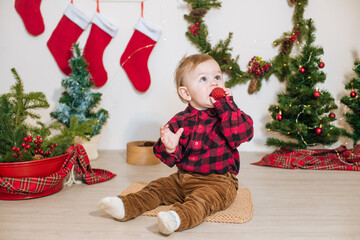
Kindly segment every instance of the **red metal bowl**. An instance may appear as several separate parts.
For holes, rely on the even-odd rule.
[[[50,175],[58,171],[62,166],[64,162],[68,156],[68,154],[64,154],[56,157],[30,161],[25,162],[5,163],[0,163],[0,176],[5,177],[13,177],[17,178],[30,177],[45,177]],[[59,191],[63,188],[63,181],[61,181],[52,188],[46,191],[40,193],[24,195],[25,194],[11,194],[4,192],[0,191],[0,199],[5,200],[11,200],[28,199],[40,197],[49,195],[55,193]]]

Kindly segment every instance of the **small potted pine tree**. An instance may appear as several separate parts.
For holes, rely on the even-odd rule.
[[[65,89],[59,101],[59,108],[49,114],[61,123],[69,127],[71,118],[75,115],[80,123],[87,122],[93,120],[97,121],[92,130],[86,133],[86,137],[76,138],[76,142],[83,145],[88,155],[90,160],[96,159],[98,155],[97,149],[98,145],[98,138],[101,128],[106,122],[109,116],[108,111],[101,108],[96,111],[93,110],[99,105],[102,94],[98,92],[92,92],[93,82],[90,80],[91,76],[87,68],[88,64],[82,55],[78,44],[73,44],[73,56],[69,61],[69,65],[72,71],[70,75],[64,79],[61,84]],[[90,143],[86,141],[91,140]]]
[[[50,107],[43,92],[35,92],[25,93],[23,84],[17,71],[13,68],[11,70],[16,81],[8,93],[0,95],[0,178],[9,178],[46,177],[58,171],[62,166],[67,156],[66,151],[71,144],[73,144],[75,136],[85,136],[85,133],[92,129],[95,122],[91,122],[79,124],[75,116],[71,119],[70,128],[66,128],[62,125],[58,123],[54,123],[47,126],[39,120],[41,116],[34,111]],[[45,196],[56,192],[62,189],[63,181],[58,181],[60,182],[48,190],[40,193],[24,195],[7,193],[6,189],[11,187],[5,184],[0,186],[0,199],[24,199]],[[52,130],[57,130],[59,134],[52,134]],[[36,120],[36,124],[32,123]]]

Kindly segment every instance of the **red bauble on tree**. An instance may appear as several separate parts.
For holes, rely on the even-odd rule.
[[[350,96],[353,98],[355,98],[357,95],[355,91],[351,91]]]
[[[324,62],[320,62],[318,66],[320,67],[318,68],[324,68],[325,65]]]
[[[322,133],[322,129],[320,126],[319,128],[316,128],[315,132],[317,133],[315,134],[319,134],[318,135]]]
[[[321,96],[321,92],[319,90],[315,90],[317,91],[314,91],[313,95],[315,98],[319,98]]]
[[[332,109],[329,115],[329,117],[334,118],[337,116],[333,113],[333,111]]]
[[[277,120],[280,121],[284,118],[283,117],[280,112],[276,117]]]
[[[301,67],[300,66],[299,70],[302,74],[303,73],[305,72],[305,68]]]

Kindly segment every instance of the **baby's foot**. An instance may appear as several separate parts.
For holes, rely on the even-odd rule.
[[[180,225],[180,219],[178,215],[175,211],[160,211],[157,215],[158,222],[158,226],[159,232],[165,235],[169,235],[178,229]]]
[[[115,218],[119,220],[123,219],[125,216],[125,210],[123,202],[121,199],[121,198],[114,196],[110,197],[106,197],[100,200],[99,205],[98,203],[98,208],[104,211],[109,214]]]

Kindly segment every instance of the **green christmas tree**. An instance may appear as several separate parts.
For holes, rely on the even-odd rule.
[[[73,142],[75,136],[84,136],[84,132],[89,132],[92,128],[89,123],[79,124],[75,116],[71,121],[71,128],[64,128],[64,126],[58,123],[54,123],[47,126],[39,120],[40,116],[35,110],[45,109],[49,107],[45,94],[41,92],[35,92],[25,93],[22,81],[15,68],[11,69],[16,82],[7,93],[0,95],[0,162],[13,162],[26,161],[57,156],[64,154],[66,150]],[[61,132],[55,135],[51,135],[53,128]]]
[[[349,96],[343,96],[341,99],[341,103],[343,103],[346,107],[350,109],[350,111],[346,111],[344,114],[346,118],[347,123],[349,124],[352,129],[352,133],[344,130],[344,135],[352,139],[353,141],[353,145],[356,146],[360,138],[360,98],[357,96],[360,92],[360,60],[356,60],[354,64],[355,65],[353,69],[356,74],[356,77],[354,77],[345,85],[345,89],[351,90]]]
[[[72,69],[72,73],[62,81],[62,85],[65,89],[59,101],[59,108],[55,111],[51,112],[50,115],[58,121],[70,128],[71,118],[75,115],[79,123],[81,123],[95,120],[95,124],[90,132],[87,133],[88,139],[95,135],[99,134],[102,127],[106,122],[109,116],[108,112],[102,108],[95,112],[93,109],[97,107],[100,102],[102,94],[93,92],[91,88],[94,82],[90,81],[91,75],[87,69],[88,65],[81,53],[81,51],[78,44],[73,44],[73,56],[69,61],[70,68]]]
[[[338,109],[334,99],[327,90],[319,90],[316,85],[325,81],[326,77],[325,73],[319,69],[325,67],[319,56],[323,54],[323,49],[314,45],[315,37],[315,29],[312,19],[306,20],[306,34],[304,35],[305,43],[301,52],[294,58],[289,59],[289,72],[286,83],[286,90],[282,93],[278,94],[278,104],[269,107],[273,121],[266,124],[267,130],[277,132],[284,136],[286,140],[271,137],[267,139],[267,145],[279,147],[296,148],[304,149],[311,146],[315,146],[319,144],[328,145],[334,143],[338,140],[341,130],[331,124],[335,119],[334,109]]]

